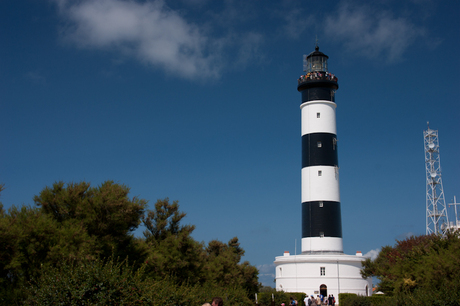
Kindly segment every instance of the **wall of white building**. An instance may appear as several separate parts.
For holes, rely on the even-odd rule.
[[[363,279],[360,274],[361,266],[361,262],[365,259],[361,254],[355,255],[336,254],[332,255],[290,255],[286,252],[284,256],[276,257],[275,263],[276,269],[276,289],[280,291],[291,292],[303,292],[309,295],[315,295],[320,294],[320,289],[321,285],[325,285],[327,289],[327,295],[332,294],[338,299],[338,293],[353,293],[364,296],[372,294],[372,279]]]

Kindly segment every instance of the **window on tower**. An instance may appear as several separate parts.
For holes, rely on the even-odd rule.
[[[320,274],[321,276],[325,276],[325,267],[320,267]]]
[[[322,147],[322,142],[321,141],[317,141],[317,147],[320,148]]]
[[[317,112],[317,118],[320,118],[320,112]]]
[[[318,170],[318,176],[322,176],[322,171],[320,170]]]

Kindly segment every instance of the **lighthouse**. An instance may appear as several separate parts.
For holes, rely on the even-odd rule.
[[[302,253],[310,253],[343,252],[341,215],[339,187],[339,175],[336,124],[336,114],[335,93],[338,88],[337,77],[328,71],[328,56],[320,51],[317,45],[314,51],[306,56],[304,68],[306,74],[301,76],[298,81],[298,90],[301,94],[301,106],[302,164],[301,176],[302,226]]]
[[[317,44],[315,50],[308,55],[304,57],[304,73],[298,80],[297,89],[301,94],[301,141],[302,145],[301,158],[301,221],[302,225],[301,254],[291,254],[286,250],[282,256],[275,257],[276,290],[288,292],[303,292],[309,295],[320,295],[327,296],[331,293],[337,300],[340,293],[353,293],[366,296],[372,294],[372,279],[363,279],[360,273],[361,262],[367,258],[359,250],[353,255],[344,254],[343,250],[341,208],[339,185],[338,143],[336,123],[336,110],[337,106],[335,102],[336,92],[339,87],[337,77],[328,70],[328,56],[319,51]],[[355,220],[356,225],[359,226],[359,220]]]

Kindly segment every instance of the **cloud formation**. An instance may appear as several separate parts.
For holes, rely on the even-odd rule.
[[[415,233],[411,232],[404,232],[406,233],[399,234],[396,238],[397,241],[400,241],[405,240],[411,237],[416,236],[417,236]]]
[[[46,84],[46,79],[40,72],[34,71],[29,71],[23,76],[27,79],[28,79],[34,83],[34,84],[38,84],[42,85]]]
[[[382,250],[379,248],[377,249],[371,250],[365,254],[364,255],[365,257],[369,257],[372,259],[370,260],[375,260],[380,252]]]
[[[294,9],[290,6],[275,4],[259,12],[251,2],[237,2],[229,1],[216,4],[207,1],[184,5],[180,10],[175,10],[168,6],[166,0],[48,0],[57,4],[63,24],[61,33],[63,40],[81,48],[97,50],[105,50],[132,58],[177,77],[188,79],[199,79],[218,78],[225,69],[236,70],[244,68],[250,63],[260,63],[266,61],[262,47],[269,40],[276,40],[281,38],[298,39],[306,35],[307,29],[320,25],[324,27],[326,38],[337,43],[357,56],[374,60],[378,58],[388,62],[400,60],[408,47],[419,37],[424,36],[424,31],[407,18],[402,17],[384,9],[373,9],[377,6],[361,4],[357,7],[350,2],[342,2],[329,14],[320,20],[319,14],[307,14],[300,5]],[[278,24],[277,28],[265,27],[263,23]]]
[[[200,77],[214,77],[219,75],[220,71],[218,53],[207,53],[213,45],[198,26],[188,22],[176,12],[168,8],[162,0],[141,2],[118,0],[100,0],[96,1],[86,0],[78,1],[54,0],[58,5],[61,17],[65,20],[66,26],[62,32],[64,39],[82,48],[115,50],[136,58],[141,61],[160,68],[171,74],[186,78]]]
[[[273,286],[273,282],[276,276],[275,273],[275,266],[272,262],[272,264],[268,264],[258,265],[257,268],[259,271],[259,281],[265,286]]]
[[[344,1],[334,13],[328,16],[325,21],[325,33],[330,37],[342,43],[348,51],[357,53],[371,59],[381,58],[388,62],[393,62],[401,59],[406,49],[412,44],[415,39],[424,35],[424,30],[413,23],[406,18],[402,17],[394,17],[392,12],[382,9],[372,9],[368,6],[362,4],[358,5],[353,5]]]

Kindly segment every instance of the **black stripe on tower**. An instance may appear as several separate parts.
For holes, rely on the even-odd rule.
[[[309,134],[302,135],[302,168],[312,166],[317,166],[321,165],[328,166],[338,166],[337,141],[336,135],[331,133],[313,133]]]
[[[302,238],[315,237],[335,237],[342,238],[341,210],[340,206],[340,202],[328,201],[312,201],[302,203]]]
[[[308,81],[300,84],[297,89],[302,95],[302,103],[310,101],[319,100],[325,100],[335,102],[335,92],[338,88],[338,84],[334,81],[322,80],[316,81]]]

